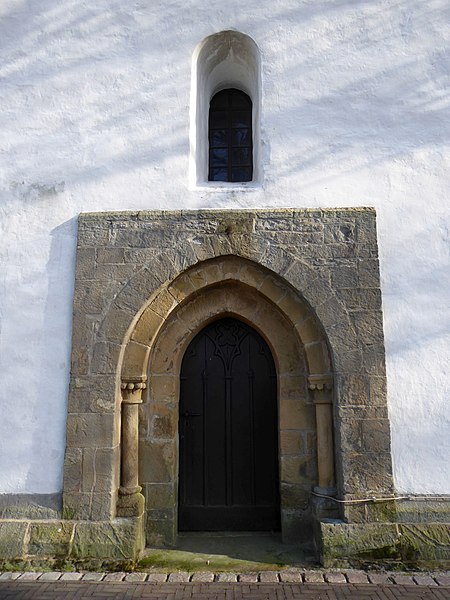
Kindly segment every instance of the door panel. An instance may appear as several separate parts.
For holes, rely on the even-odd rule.
[[[248,326],[235,319],[226,318],[209,325],[194,338],[184,355],[181,372],[179,437],[180,450],[179,530],[273,530],[279,528],[279,501],[276,372],[270,349],[260,335]]]

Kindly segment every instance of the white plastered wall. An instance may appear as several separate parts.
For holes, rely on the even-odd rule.
[[[0,68],[0,377],[1,383],[0,458],[0,493],[51,493],[61,490],[69,361],[77,214],[82,211],[194,208],[375,206],[378,212],[379,236],[395,483],[400,492],[450,494],[450,413],[448,409],[450,346],[450,164],[450,97],[449,6],[447,0],[370,1],[228,1],[161,2],[102,0],[89,4],[73,0],[46,0],[36,3],[6,0],[0,6],[1,63]],[[260,186],[194,189],[189,177],[191,76],[193,55],[200,42],[216,32],[236,29],[254,40],[261,53]]]

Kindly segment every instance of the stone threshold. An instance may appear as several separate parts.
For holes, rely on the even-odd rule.
[[[120,583],[223,583],[259,583],[334,584],[371,584],[375,586],[392,585],[450,588],[450,572],[436,572],[431,574],[399,572],[367,572],[359,570],[326,571],[320,570],[288,569],[277,571],[266,571],[241,573],[187,572],[180,571],[170,572],[67,572],[52,571],[44,572],[0,572],[0,582],[25,581],[38,581],[42,582],[63,581],[67,582],[74,581]]]

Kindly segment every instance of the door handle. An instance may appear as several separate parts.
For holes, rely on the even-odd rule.
[[[186,419],[190,417],[197,417],[202,415],[198,413],[192,413],[187,411],[186,410],[182,416],[186,418]]]

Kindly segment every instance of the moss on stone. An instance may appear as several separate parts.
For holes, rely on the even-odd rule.
[[[73,532],[74,523],[61,521],[59,522],[47,521],[49,522],[33,523],[30,526],[30,538],[28,546],[28,554],[58,557],[68,555],[71,537]]]

